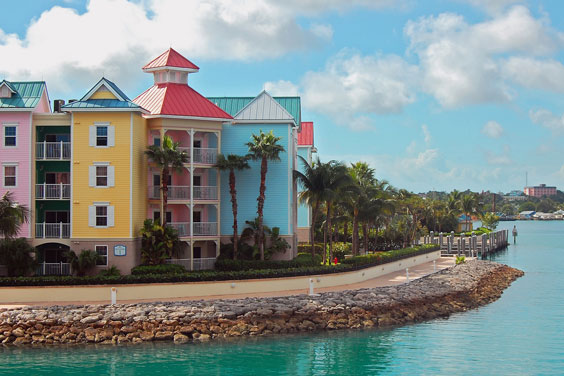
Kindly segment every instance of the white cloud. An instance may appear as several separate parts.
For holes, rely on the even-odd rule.
[[[504,58],[513,54],[544,55],[552,53],[562,46],[562,34],[551,29],[544,19],[537,19],[532,16],[528,9],[522,6],[514,6],[506,12],[483,22],[472,24],[467,23],[462,16],[450,13],[444,13],[437,16],[423,17],[416,21],[409,21],[403,30],[410,41],[409,53],[414,53],[418,56],[422,75],[422,89],[435,97],[443,107],[453,108],[469,104],[509,101],[514,95],[509,83],[504,80]],[[515,80],[515,76],[508,71],[507,76]]]
[[[504,131],[503,127],[498,123],[494,121],[488,121],[484,126],[481,131],[484,135],[488,136],[488,137],[496,139],[501,137],[503,135]]]
[[[548,90],[560,93],[564,93],[564,65],[558,61],[552,59],[546,60],[540,60],[532,58],[522,57],[511,57],[503,64],[503,72],[505,76],[523,87],[537,89]]]
[[[540,125],[549,129],[553,131],[564,131],[564,115],[557,116],[550,111],[545,109],[540,109],[535,111],[530,109],[529,113],[529,117],[533,123]]]
[[[264,84],[264,88],[270,95],[275,96],[295,96],[299,95],[299,90],[298,86],[293,83],[289,81],[284,80],[280,80],[275,82],[267,82]]]
[[[407,63],[400,57],[395,55],[379,56],[365,56],[345,50],[329,61],[324,70],[315,72],[311,71],[306,73],[301,82],[304,104],[308,109],[333,116],[336,122],[359,129],[358,123],[367,124],[371,115],[376,114],[399,113],[408,104],[415,100],[414,90],[411,83],[417,78],[417,68]]]
[[[0,30],[0,75],[12,80],[44,79],[48,81],[51,90],[66,92],[71,81],[74,88],[78,83],[89,85],[104,73],[109,79],[119,77],[119,83],[126,87],[138,78],[139,70],[131,68],[140,66],[171,46],[196,62],[200,59],[257,60],[278,58],[289,52],[315,48],[331,40],[333,32],[331,26],[318,23],[304,26],[300,18],[318,15],[328,11],[342,11],[358,6],[377,8],[396,5],[390,0],[330,0],[289,1],[263,0],[246,1],[232,0],[213,1],[207,0],[89,0],[84,13],[80,14],[69,5],[65,7],[55,6],[43,12],[37,19],[33,19],[23,38]]]
[[[426,124],[423,124],[421,128],[424,135],[424,140],[427,145],[429,145],[432,139],[432,137],[428,127]]]
[[[499,155],[488,151],[487,153],[486,151],[486,161],[491,165],[509,165],[513,164],[511,159],[508,155],[504,154]]]
[[[555,173],[556,176],[562,179],[564,179],[564,165],[562,165],[560,169]]]
[[[518,3],[524,3],[524,0],[463,0],[475,6],[483,9],[490,13],[498,13],[510,5]]]

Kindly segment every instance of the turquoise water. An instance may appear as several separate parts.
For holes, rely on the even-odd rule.
[[[30,349],[0,349],[0,374],[45,375],[52,374],[109,375],[254,375],[521,375],[564,375],[564,275],[560,272],[564,264],[564,221],[548,222],[500,222],[500,228],[512,228],[515,223],[519,231],[518,242],[492,258],[523,270],[527,273],[505,291],[501,299],[480,309],[454,315],[449,318],[388,330],[350,331],[228,341],[184,345],[158,344],[118,347],[61,347]]]

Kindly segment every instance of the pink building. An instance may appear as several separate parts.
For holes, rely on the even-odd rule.
[[[557,194],[557,188],[555,187],[546,186],[546,184],[540,184],[539,186],[535,186],[525,187],[524,189],[524,193],[526,196],[530,196],[539,198],[545,196],[553,196]]]
[[[19,204],[32,209],[33,205],[31,188],[33,183],[32,170],[32,153],[35,149],[32,134],[32,121],[34,113],[50,113],[49,101],[45,82],[11,82],[3,80],[0,85],[0,198],[8,191],[12,192],[14,200]],[[19,237],[31,238],[31,222],[22,226]]]

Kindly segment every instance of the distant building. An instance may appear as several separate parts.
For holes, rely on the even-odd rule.
[[[524,189],[524,193],[525,195],[539,198],[545,196],[553,196],[557,194],[557,188],[555,187],[550,187],[545,185],[547,184],[541,184],[538,186],[533,186],[525,187]]]
[[[527,200],[527,196],[521,191],[517,190],[514,190],[512,191],[506,195],[503,195],[503,199],[507,201],[523,201]]]

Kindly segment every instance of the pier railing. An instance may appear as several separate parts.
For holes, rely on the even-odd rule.
[[[462,234],[455,236],[454,232],[448,233],[434,233],[432,230],[429,235],[425,236],[420,240],[424,244],[438,244],[443,254],[448,255],[459,254],[474,257],[481,255],[486,255],[490,253],[506,247],[508,244],[509,234],[509,230],[505,229],[485,234],[477,235],[473,232],[469,237]]]

